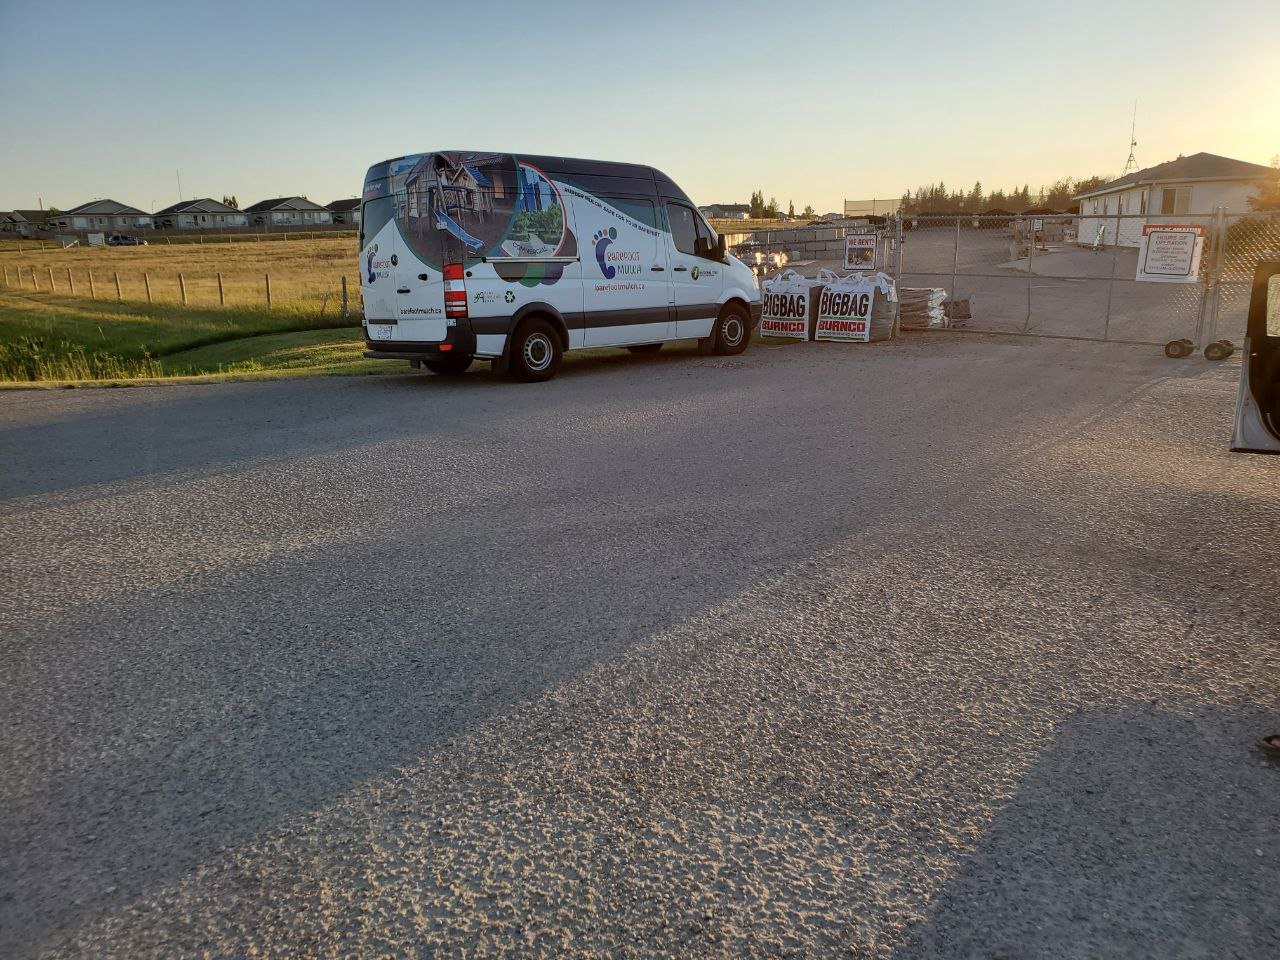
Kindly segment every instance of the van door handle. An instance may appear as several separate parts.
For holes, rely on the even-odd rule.
[[[658,266],[652,266],[651,271],[657,272],[661,272],[665,270],[665,268]]]
[[[678,266],[673,268],[674,272],[687,272],[687,268],[683,266]]]
[[[411,292],[409,287],[403,287],[402,288],[398,288],[397,292],[400,294],[407,294]]]
[[[429,274],[425,273],[421,273],[417,275],[418,279],[422,281],[427,281],[430,279]]]

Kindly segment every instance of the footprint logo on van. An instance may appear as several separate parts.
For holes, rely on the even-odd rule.
[[[617,228],[610,227],[596,232],[592,239],[596,259],[602,274],[607,279],[613,279],[616,274],[616,268],[606,263],[606,250],[617,237]]]

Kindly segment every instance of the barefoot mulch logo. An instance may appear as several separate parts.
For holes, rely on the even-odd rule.
[[[603,277],[609,281],[619,277],[638,277],[641,272],[641,255],[639,250],[622,250],[612,247],[618,236],[616,227],[600,228],[593,236],[592,241],[597,263]]]

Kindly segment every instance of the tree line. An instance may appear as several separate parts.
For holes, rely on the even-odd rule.
[[[1074,205],[1073,197],[1107,183],[1111,178],[1095,175],[1084,178],[1064,177],[1047,186],[1041,186],[1034,194],[1028,184],[1008,190],[998,189],[986,194],[981,181],[976,181],[971,189],[951,189],[943,182],[918,187],[903,194],[903,212],[908,214],[931,213],[983,213],[993,209],[1018,213],[1031,209],[1048,209],[1066,211]]]

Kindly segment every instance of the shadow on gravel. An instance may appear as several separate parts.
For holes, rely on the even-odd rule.
[[[605,349],[567,358],[560,376],[548,384],[518,384],[478,363],[464,377],[438,377],[422,372],[399,376],[278,380],[103,389],[78,394],[76,400],[92,396],[98,411],[41,423],[0,427],[0,457],[10,468],[0,472],[0,501],[107,483],[131,482],[168,475],[233,469],[259,462],[325,452],[438,432],[475,414],[468,407],[478,402],[490,404],[495,415],[521,411],[532,405],[554,409],[570,405],[579,414],[583,404],[598,405],[612,397],[588,396],[598,373],[630,381],[686,366],[691,375],[711,365],[751,362],[750,354],[738,358],[701,357],[693,346],[668,346],[658,355],[636,356],[622,350]],[[51,407],[64,392],[38,395]],[[445,405],[426,409],[418,405],[426,401]]]
[[[902,960],[925,958],[1267,957],[1280,953],[1280,770],[1267,764],[1253,745],[1260,733],[1277,727],[1275,714],[1260,708],[1233,711],[1205,708],[1186,716],[1146,707],[1080,713],[1063,723],[1011,802],[988,828],[985,841],[934,903],[932,912],[895,956]]]

